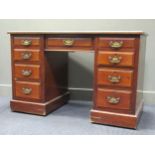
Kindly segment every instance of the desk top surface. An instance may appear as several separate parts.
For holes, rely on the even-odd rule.
[[[142,31],[10,31],[12,32],[8,32],[8,34],[93,34],[91,35],[95,34],[93,35],[98,34],[123,34],[130,35],[128,34],[135,35],[142,35],[146,34]]]

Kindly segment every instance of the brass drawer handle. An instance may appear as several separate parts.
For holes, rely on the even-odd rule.
[[[21,42],[21,45],[26,46],[30,46],[32,43],[32,41],[30,40],[25,40]]]
[[[120,101],[120,97],[116,97],[108,96],[107,99],[108,103],[113,104],[118,104]]]
[[[30,95],[32,91],[32,89],[30,88],[22,88],[22,90],[23,94],[28,95]]]
[[[30,70],[22,70],[21,72],[23,76],[27,77],[31,75],[32,73],[32,71]]]
[[[72,39],[64,39],[63,42],[64,45],[67,46],[72,46],[74,44],[74,40]]]
[[[114,84],[117,83],[119,83],[121,79],[121,76],[113,76],[109,75],[108,78],[109,81]]]
[[[122,58],[121,56],[115,55],[113,56],[109,56],[108,58],[110,63],[115,64],[119,64],[121,62]]]
[[[21,54],[22,59],[25,60],[29,60],[31,58],[32,54],[29,52],[25,52]]]
[[[121,48],[123,45],[123,41],[111,41],[109,44],[110,47],[116,49]]]

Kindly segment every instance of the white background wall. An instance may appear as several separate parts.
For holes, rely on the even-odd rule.
[[[144,85],[144,89],[145,103],[155,103],[155,85],[154,81],[155,77],[155,26],[155,20],[63,20],[10,20],[0,20],[0,78],[0,95],[11,96],[11,71],[10,48],[10,39],[7,33],[9,31],[68,31],[107,31],[120,31],[127,30],[131,31],[142,30],[148,34],[146,51],[145,80]],[[72,53],[70,55],[70,62],[69,71],[70,69],[69,78],[69,83],[70,87],[74,87],[91,88],[92,86],[93,58],[93,53],[86,54]],[[79,95],[79,93],[75,93],[74,96]],[[88,100],[90,97],[88,94]]]

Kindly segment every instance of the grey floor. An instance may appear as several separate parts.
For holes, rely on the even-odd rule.
[[[54,112],[45,117],[20,113],[11,112],[9,106],[9,98],[4,97],[0,97],[0,134],[3,135],[49,135],[47,134],[54,135],[104,135],[108,134],[113,135],[119,135],[123,134],[127,135],[132,134],[137,135],[142,135],[155,134],[155,105],[145,105],[143,114],[139,123],[138,128],[137,130],[122,128],[102,125],[92,124],[89,121],[89,111],[91,107],[91,102],[85,102],[70,103],[66,105]]]

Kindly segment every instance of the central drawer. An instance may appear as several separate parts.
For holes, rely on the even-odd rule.
[[[24,64],[15,64],[15,68],[14,66],[15,70],[15,78],[21,78],[28,79],[39,80],[40,78],[40,65],[36,65]]]
[[[125,69],[118,69],[102,68],[98,68],[97,73],[97,83],[98,85],[113,86],[126,87],[130,87],[132,86],[133,76],[133,70]]]
[[[65,37],[67,38],[63,37],[65,38],[61,37],[63,38],[54,37],[50,37],[52,38],[47,38],[46,41],[46,48],[59,47],[71,47],[69,48],[74,47],[89,47],[93,46],[93,42],[92,38],[75,38],[73,37],[69,38]]]
[[[26,82],[16,81],[15,84],[15,96],[18,97],[29,99],[41,99],[41,86],[39,82]]]

